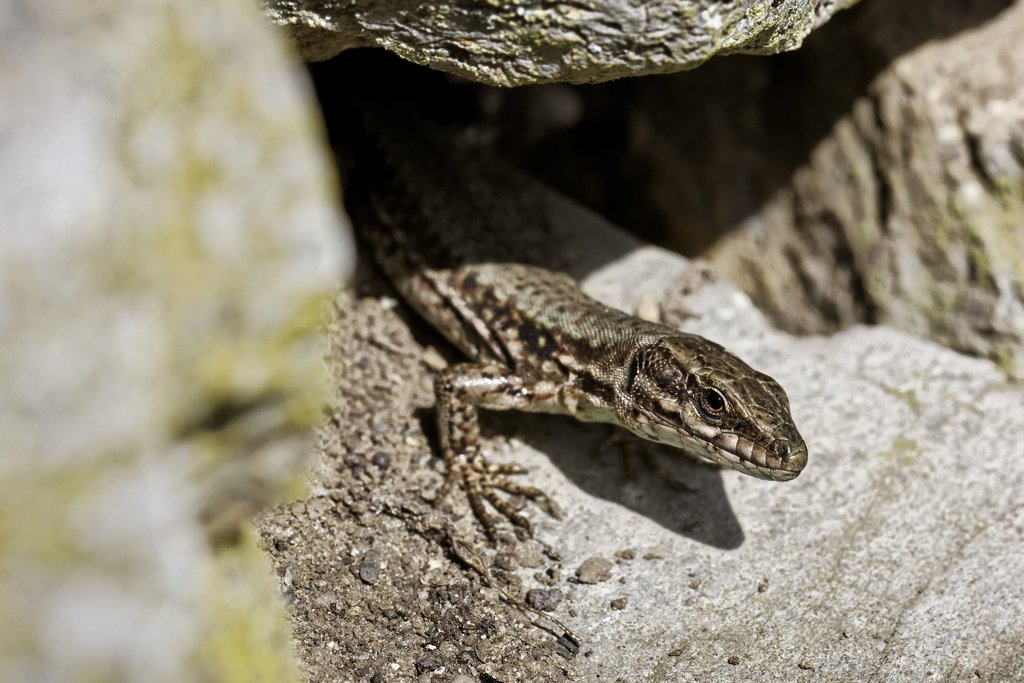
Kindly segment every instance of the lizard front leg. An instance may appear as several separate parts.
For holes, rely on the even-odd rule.
[[[490,464],[481,453],[478,409],[539,411],[553,403],[558,391],[550,381],[531,382],[500,365],[481,365],[465,363],[453,366],[438,373],[434,381],[438,430],[441,448],[448,470],[442,496],[446,495],[456,481],[465,491],[474,514],[480,521],[488,538],[493,541],[496,537],[493,518],[485,511],[484,500],[516,525],[529,530],[529,521],[515,510],[496,490],[522,495],[532,499],[547,499],[546,494],[536,488],[509,481],[508,475],[525,473],[525,468],[514,464]]]

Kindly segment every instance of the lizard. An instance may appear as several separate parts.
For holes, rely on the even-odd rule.
[[[783,387],[713,341],[606,306],[586,295],[571,276],[532,262],[528,249],[522,248],[523,221],[535,220],[515,196],[500,193],[516,172],[478,153],[461,153],[456,142],[421,124],[396,123],[376,111],[349,123],[351,141],[340,146],[347,209],[360,239],[369,245],[378,264],[408,304],[469,359],[438,371],[434,379],[438,439],[447,470],[441,499],[456,485],[462,488],[488,539],[496,539],[495,521],[487,504],[515,525],[530,530],[530,523],[499,492],[546,500],[544,492],[510,478],[527,470],[516,464],[491,464],[480,448],[479,409],[558,413],[583,421],[615,424],[646,440],[675,447],[709,461],[765,480],[793,480],[807,464],[808,450],[795,425]]]

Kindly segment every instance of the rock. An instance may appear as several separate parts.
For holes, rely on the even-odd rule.
[[[535,588],[529,590],[526,595],[526,600],[527,604],[536,609],[543,611],[552,611],[556,610],[564,597],[562,591],[558,589],[545,589]]]
[[[312,425],[320,420],[325,385],[318,329],[324,295],[346,272],[351,253],[309,94],[282,46],[247,2],[67,2],[18,0],[0,5],[0,92],[0,216],[0,515],[4,529],[0,593],[0,670],[16,679],[66,681],[298,680],[277,588],[245,522],[254,510],[302,490]]]
[[[519,0],[500,4],[416,3],[405,0],[384,0],[364,5],[345,5],[307,0],[263,0],[268,19],[289,31],[302,58],[313,61],[327,59],[351,47],[381,46],[410,61],[491,85],[510,86],[550,82],[599,82],[634,75],[665,73],[693,68],[717,54],[767,54],[797,48],[808,33],[857,0],[745,0],[728,4],[703,0],[658,0],[640,5],[613,0],[595,0],[586,5],[554,5],[532,0]]]
[[[527,568],[537,568],[543,565],[544,561],[543,549],[537,543],[528,541],[517,544],[515,551],[515,557],[519,566]]]
[[[708,473],[678,463],[698,493],[679,497],[652,473],[612,488],[592,469],[570,475],[581,491],[559,498],[569,513],[558,534],[565,557],[611,553],[627,544],[658,548],[665,562],[619,564],[618,570],[632,587],[629,614],[644,614],[642,624],[624,620],[611,629],[595,624],[614,615],[600,597],[577,599],[579,636],[598,653],[622,640],[686,645],[695,655],[687,666],[700,672],[714,669],[723,680],[765,680],[783,663],[812,662],[820,680],[841,681],[898,669],[913,679],[928,672],[951,680],[985,667],[1012,680],[1024,663],[1024,654],[1005,643],[1004,628],[1024,599],[1024,587],[1014,580],[1024,561],[1018,550],[1024,475],[1006,445],[1024,437],[1024,390],[1007,385],[998,367],[987,361],[970,358],[888,328],[855,328],[831,337],[792,338],[763,325],[763,318],[733,286],[720,281],[687,300],[687,328],[721,341],[784,384],[812,457],[807,470],[793,482],[774,486],[732,472]],[[623,295],[607,298],[625,308],[645,284],[638,274],[662,271],[670,257],[643,249],[594,275],[587,284],[593,289],[624,281]],[[751,649],[736,641],[737,672],[716,668],[722,633],[749,633],[754,623],[779,638]],[[639,681],[659,678],[661,663],[644,664],[638,650],[588,663],[632,672]],[[542,453],[555,453],[581,437],[580,432],[532,442]],[[973,634],[951,651],[947,638],[954,633]],[[682,590],[691,574],[704,578],[695,592]],[[770,591],[758,591],[766,567],[771,567]],[[836,664],[836,643],[841,644],[842,664]],[[844,571],[834,573],[840,557]]]
[[[436,655],[430,654],[426,654],[415,661],[415,669],[418,674],[434,671],[442,667],[443,663]]]
[[[599,211],[684,254],[706,255],[783,328],[800,334],[832,332],[860,323],[883,323],[996,362],[1013,377],[1024,377],[1024,82],[1023,4],[1003,1],[910,0],[898,3],[864,3],[838,16],[810,36],[799,52],[760,60],[717,59],[692,72],[656,80],[613,83],[575,93],[577,116],[561,128],[537,131],[519,111],[530,112],[566,95],[543,88],[497,95],[503,134],[529,168]]]
[[[382,560],[380,552],[371,548],[363,556],[360,561],[358,573],[361,580],[366,583],[371,585],[376,583],[379,579],[382,569]]]
[[[576,571],[576,577],[581,583],[590,584],[594,584],[606,581],[611,577],[611,573],[613,568],[613,564],[605,558],[596,556],[585,559]]]
[[[715,249],[714,260],[784,326],[797,331],[828,331],[862,321],[884,323],[999,363],[1012,376],[1024,379],[1024,43],[1020,41],[1024,4],[992,0],[967,7],[957,2],[917,3],[926,14],[890,3],[856,8],[849,21],[829,28],[850,33],[845,41],[811,40],[795,61],[808,69],[808,94],[827,86],[848,98],[827,122],[818,121],[821,137],[782,186]],[[867,69],[834,83],[839,64],[851,64],[851,52],[840,45],[850,40],[860,40],[859,50],[885,65],[854,58]],[[804,111],[811,101],[799,99],[789,105]],[[955,30],[978,21],[976,30]],[[794,128],[789,135],[807,134]]]

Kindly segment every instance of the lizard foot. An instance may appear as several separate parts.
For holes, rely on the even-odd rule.
[[[552,516],[558,517],[557,510],[548,496],[540,489],[514,482],[507,476],[526,473],[526,468],[513,464],[491,464],[480,455],[472,458],[460,459],[450,465],[447,477],[441,492],[441,498],[446,497],[456,482],[466,493],[471,509],[481,524],[487,537],[492,543],[496,541],[495,519],[486,510],[485,501],[514,525],[530,532],[531,528],[530,521],[516,509],[508,498],[500,496],[498,491],[521,496],[541,503]]]

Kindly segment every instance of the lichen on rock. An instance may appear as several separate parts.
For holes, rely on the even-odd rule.
[[[386,0],[365,5],[327,0],[264,0],[264,10],[271,21],[288,29],[301,55],[309,61],[324,60],[352,47],[379,46],[389,50],[410,61],[491,85],[510,86],[550,82],[590,83],[637,75],[665,73],[691,69],[717,54],[767,54],[797,48],[809,32],[855,0],[744,0],[724,3],[701,0],[663,0],[633,4],[618,0],[587,0],[565,3],[548,3],[535,0],[468,3],[420,3],[407,0]]]

